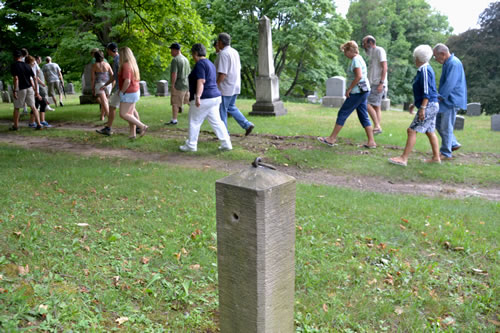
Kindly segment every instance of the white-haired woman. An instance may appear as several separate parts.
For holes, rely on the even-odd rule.
[[[440,163],[440,156],[438,140],[435,133],[436,117],[439,110],[438,95],[436,87],[435,76],[433,69],[428,63],[433,54],[432,48],[427,45],[421,45],[414,49],[413,55],[416,67],[418,68],[417,73],[413,81],[414,104],[409,108],[412,113],[415,106],[419,109],[413,121],[407,130],[408,137],[404,151],[401,156],[388,159],[390,163],[403,166],[407,165],[408,158],[415,144],[417,131],[426,134],[431,145],[433,155],[431,159],[424,160],[428,163]]]
[[[135,139],[136,135],[136,127],[139,128],[139,135],[143,136],[149,127],[140,121],[136,115],[135,104],[139,101],[140,95],[140,89],[139,85],[140,75],[136,60],[130,48],[126,47],[122,47],[119,51],[120,57],[120,65],[118,75],[120,93],[120,117],[128,122],[129,122],[130,132],[129,139]]]

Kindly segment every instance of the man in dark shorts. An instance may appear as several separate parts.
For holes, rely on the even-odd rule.
[[[14,101],[13,126],[9,129],[14,131],[18,130],[19,122],[19,109],[24,107],[25,104],[30,107],[35,117],[36,126],[35,129],[39,131],[42,127],[38,110],[35,105],[35,97],[40,99],[41,98],[37,90],[37,83],[35,79],[35,75],[31,67],[22,60],[22,55],[21,51],[17,50],[13,52],[14,62],[11,66],[11,73],[13,77],[13,93]]]

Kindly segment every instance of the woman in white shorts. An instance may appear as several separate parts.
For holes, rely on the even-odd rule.
[[[92,65],[91,78],[91,82],[93,93],[93,95],[97,97],[97,101],[99,102],[101,111],[100,118],[101,121],[108,116],[109,112],[108,96],[111,94],[112,84],[104,85],[109,81],[110,77],[113,77],[113,72],[111,66],[107,63],[103,61],[104,57],[103,52],[99,50],[100,51],[95,52],[94,55],[96,62]]]

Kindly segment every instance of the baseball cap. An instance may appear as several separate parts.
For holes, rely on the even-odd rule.
[[[116,43],[112,42],[107,45],[107,49],[108,49],[113,52],[116,52],[118,49],[118,47]]]
[[[179,50],[181,49],[181,45],[178,43],[174,43],[168,48],[173,49]]]

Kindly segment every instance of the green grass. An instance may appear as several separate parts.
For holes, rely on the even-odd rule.
[[[331,148],[321,145],[312,138],[296,139],[303,147],[281,146],[278,139],[273,146],[267,142],[256,142],[253,147],[244,146],[245,138],[233,138],[234,150],[230,153],[219,154],[217,150],[218,143],[207,136],[201,138],[197,156],[215,156],[222,159],[250,161],[254,156],[259,155],[276,164],[296,165],[302,168],[323,168],[339,174],[381,177],[395,181],[438,182],[468,184],[494,187],[500,185],[500,138],[498,132],[490,131],[490,118],[485,116],[466,118],[465,130],[455,132],[463,147],[454,161],[444,163],[440,166],[423,164],[421,160],[430,155],[430,147],[427,138],[423,135],[418,135],[415,148],[416,152],[411,155],[408,169],[387,164],[387,158],[401,154],[401,150],[395,148],[404,146],[406,141],[406,130],[413,117],[407,113],[395,111],[383,112],[383,123],[384,133],[376,137],[379,148],[366,154],[361,154],[365,149],[357,147],[367,139],[355,115],[350,117],[341,133],[341,145]],[[175,130],[162,125],[169,120],[171,112],[168,98],[150,97],[143,97],[137,105],[142,119],[151,129],[146,137],[137,142],[128,142],[126,134],[115,135],[110,138],[79,130],[57,129],[37,132],[24,128],[16,134],[65,138],[79,142],[86,142],[105,147],[133,149],[152,152],[177,152],[187,133],[187,111],[180,115],[179,124]],[[248,117],[256,126],[254,133],[282,136],[321,136],[330,134],[338,110],[317,105],[302,103],[286,103],[288,115],[276,118]],[[47,113],[48,122],[68,124],[86,124],[92,126],[99,126],[97,105],[79,105],[77,97],[73,96],[68,98],[64,107]],[[12,116],[12,104],[0,104],[0,120],[10,120]],[[237,103],[245,115],[249,112],[254,101],[241,99]],[[235,121],[229,120],[229,131],[234,134],[242,134],[242,130]],[[115,124],[117,128],[127,128],[126,123],[117,117]],[[0,133],[7,133],[7,125],[0,125]],[[201,130],[211,131],[209,125],[205,123]],[[165,139],[165,136],[172,136],[174,132],[174,138]]]
[[[198,171],[154,163],[113,159],[77,157],[59,153],[45,153],[0,145],[0,185],[3,190],[0,202],[0,331],[91,331],[104,332],[122,329],[128,331],[210,332],[217,330],[218,313],[214,182],[226,174],[212,170]],[[494,323],[499,320],[499,203],[475,199],[457,200],[368,193],[331,187],[299,184],[297,188],[296,224],[297,228],[296,254],[295,323],[298,332],[365,331],[495,331]],[[19,266],[30,268],[28,274],[20,275]],[[123,316],[129,319],[120,326],[115,321]]]

